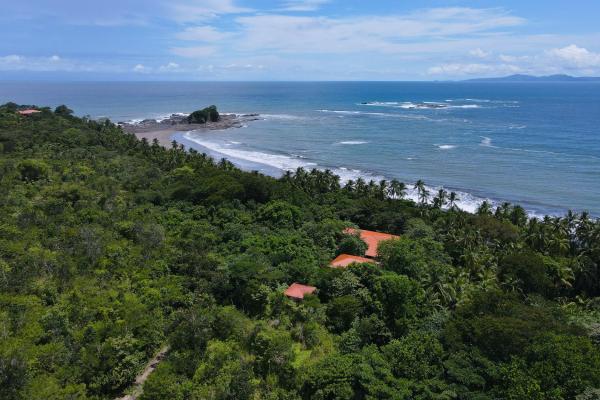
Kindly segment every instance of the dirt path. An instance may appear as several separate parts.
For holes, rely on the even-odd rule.
[[[136,378],[131,390],[131,394],[126,395],[122,397],[115,399],[118,400],[136,400],[142,393],[143,386],[145,382],[150,375],[156,368],[161,361],[162,361],[169,350],[169,346],[165,344],[160,350],[147,364],[143,371]]]

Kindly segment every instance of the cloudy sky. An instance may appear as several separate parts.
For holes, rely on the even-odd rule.
[[[416,80],[457,79],[518,73],[545,74],[600,75],[600,0],[557,1],[551,0],[488,1],[320,0],[51,0],[4,1],[0,18],[0,79],[179,80]]]

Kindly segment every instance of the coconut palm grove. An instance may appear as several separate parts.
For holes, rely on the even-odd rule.
[[[600,399],[600,221],[585,213],[531,220],[519,205],[504,204],[494,209],[485,202],[474,215],[459,210],[455,193],[428,193],[423,181],[418,182],[419,202],[402,198],[407,187],[400,182],[343,182],[329,171],[299,169],[278,179],[238,169],[226,160],[219,161],[175,143],[169,148],[137,138],[110,122],[75,117],[67,106],[51,108],[10,103],[0,106],[0,398],[4,400],[89,399],[192,400],[411,399]],[[373,251],[361,237],[360,229],[388,234]],[[146,377],[136,385],[136,379],[158,352],[163,351]]]

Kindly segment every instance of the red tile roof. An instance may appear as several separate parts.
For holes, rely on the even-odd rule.
[[[25,109],[27,110],[22,110],[18,111],[19,114],[24,115],[28,115],[41,112],[40,110],[30,109]]]
[[[331,260],[330,266],[334,268],[344,268],[348,266],[353,263],[373,263],[375,262],[371,259],[363,257],[346,254],[341,254],[332,261]]]
[[[368,257],[377,257],[377,249],[380,242],[386,240],[397,239],[400,237],[398,236],[386,233],[382,233],[373,231],[363,230],[351,228],[346,228],[343,233],[354,234],[359,233],[362,240],[366,243],[368,247],[365,255]]]
[[[317,287],[305,285],[297,283],[294,283],[288,287],[284,292],[286,296],[297,299],[303,299],[305,295],[314,293]]]

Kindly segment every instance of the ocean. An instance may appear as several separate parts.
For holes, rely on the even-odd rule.
[[[175,112],[188,112],[213,104],[226,113],[260,113],[262,118],[241,128],[222,131],[177,133],[176,140],[219,158],[226,157],[241,167],[275,175],[297,167],[331,169],[343,179],[398,179],[409,185],[422,178],[433,191],[440,187],[459,193],[459,207],[472,212],[485,198],[496,204],[506,201],[522,205],[532,216],[561,215],[570,209],[600,216],[600,83],[348,82],[51,82],[0,82],[0,101],[53,106],[66,103],[78,116],[107,117],[116,122],[148,118],[159,118]]]

